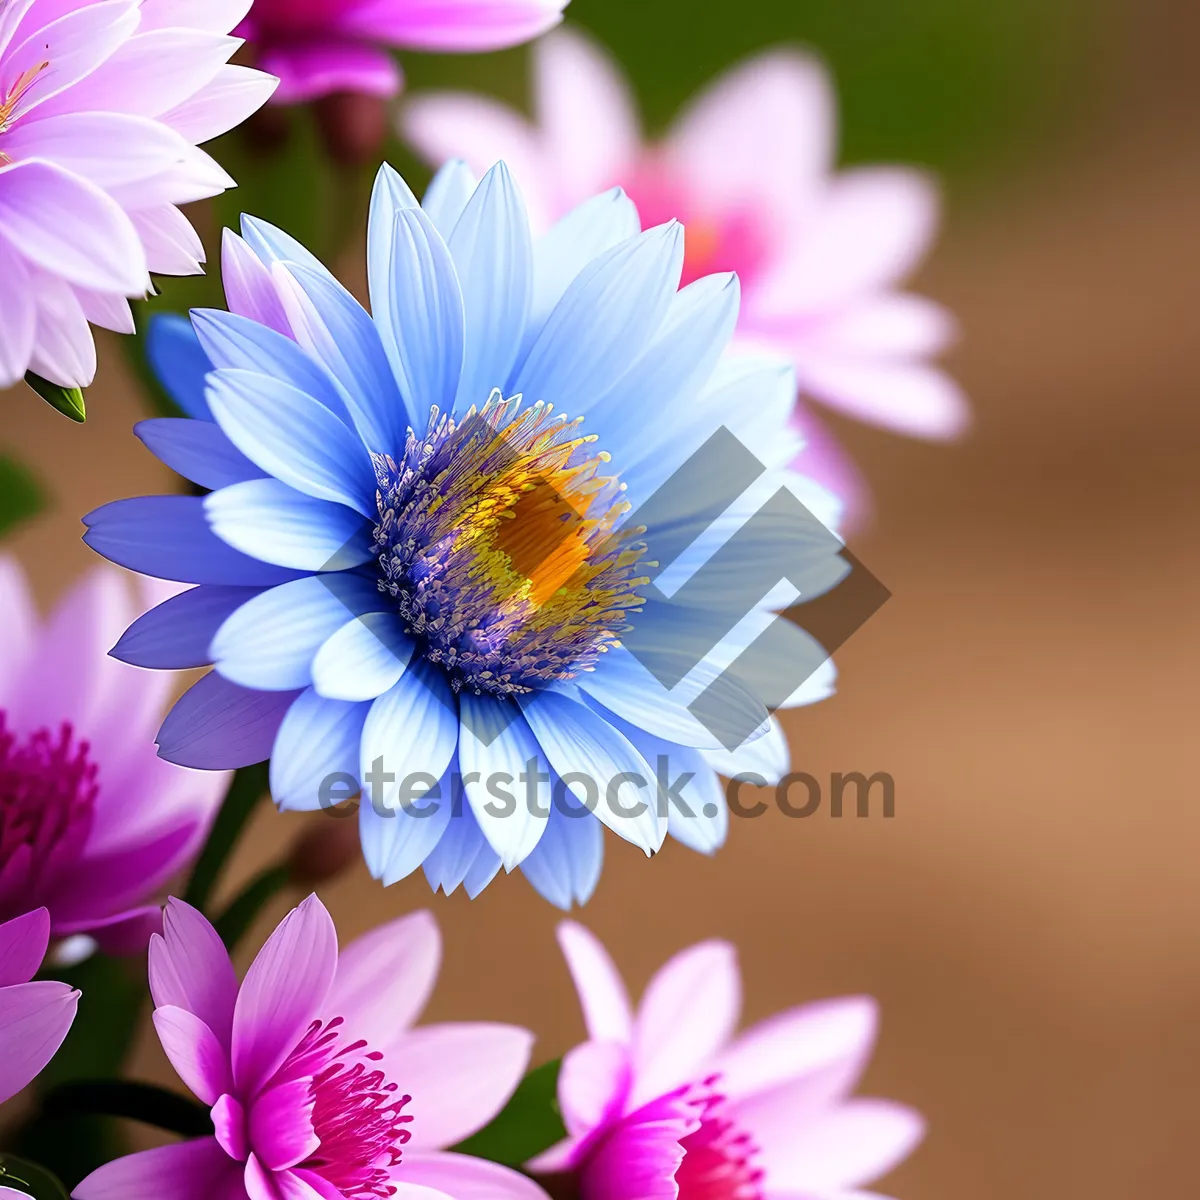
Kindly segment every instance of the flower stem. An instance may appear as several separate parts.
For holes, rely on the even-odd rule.
[[[49,1116],[108,1116],[125,1118],[186,1137],[202,1137],[212,1135],[212,1123],[207,1110],[197,1103],[175,1093],[150,1084],[112,1080],[75,1082],[62,1085],[45,1097],[43,1112]]]

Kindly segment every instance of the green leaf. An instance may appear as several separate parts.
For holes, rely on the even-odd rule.
[[[5,455],[0,455],[0,536],[6,534],[12,527],[40,513],[46,506],[46,497],[36,477],[20,462]]]
[[[12,1155],[0,1154],[0,1186],[12,1188],[41,1200],[69,1200],[67,1189],[57,1177],[44,1167]]]
[[[87,419],[83,392],[80,388],[66,388],[51,382],[29,370],[25,376],[26,383],[55,409],[75,422],[82,423]]]
[[[504,1109],[489,1124],[452,1149],[509,1166],[517,1167],[548,1149],[567,1136],[557,1102],[557,1083],[562,1063],[560,1059],[546,1063],[527,1074]]]

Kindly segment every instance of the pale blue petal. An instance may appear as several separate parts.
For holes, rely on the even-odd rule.
[[[349,508],[301,494],[276,479],[263,479],[230,486],[198,500],[217,538],[254,559],[306,572],[346,570],[370,560],[375,554],[371,525]],[[239,575],[231,578],[188,580],[198,582],[243,582]],[[183,545],[178,552],[183,559],[192,547]],[[268,580],[249,579],[245,582],[283,582],[275,577]]]
[[[210,644],[218,628],[232,612],[261,592],[256,588],[215,585],[201,585],[172,597],[143,614],[125,632],[110,653],[114,658],[132,665],[150,669],[186,669],[211,665]]]
[[[452,811],[451,820],[436,847],[425,860],[424,869],[427,880],[435,892],[441,889],[447,896],[465,883],[468,895],[474,899],[501,868],[501,860],[488,844],[481,831],[469,804],[459,803]]]
[[[609,390],[623,376],[654,339],[667,314],[679,284],[683,260],[683,230],[677,221],[648,231],[617,246],[589,265],[571,284],[551,314],[524,362],[514,373],[506,392],[523,394],[528,402],[542,401],[572,414]]]
[[[385,162],[377,173],[372,192],[367,227],[367,265],[370,305],[374,321],[380,331],[390,362],[394,367],[395,359],[385,331],[395,327],[395,318],[391,310],[392,294],[393,245],[396,215],[403,209],[419,207],[419,203],[400,175]]]
[[[276,262],[294,263],[307,266],[315,270],[328,272],[324,265],[301,244],[283,231],[261,219],[243,214],[241,221],[242,236],[262,262],[269,267]]]
[[[83,539],[93,550],[121,566],[140,573],[183,583],[272,586],[296,577],[296,572],[243,554],[216,535],[210,527],[205,510],[205,498],[187,496],[151,496],[112,501],[82,518],[88,529]],[[238,488],[255,487],[258,483],[233,485]]]
[[[528,327],[522,342],[522,357],[528,353],[550,315],[574,280],[589,264],[607,251],[642,232],[637,208],[621,188],[613,188],[609,192],[590,198],[560,220],[534,243],[534,283]]]
[[[757,774],[769,785],[776,785],[790,768],[790,752],[785,735],[777,719],[772,718],[766,735],[744,744],[733,751],[719,750],[701,752],[711,767],[727,778],[731,779],[741,774]]]
[[[264,692],[240,688],[213,671],[203,677],[180,698],[165,719],[157,737],[160,757],[181,766],[215,770],[235,769],[268,760],[280,724],[298,692]]]
[[[475,405],[481,407],[495,388],[503,389],[515,363],[528,316],[532,286],[532,249],[528,218],[522,198],[506,166],[500,162],[485,175],[454,228],[448,243],[460,282],[465,317],[466,351],[455,405],[460,413]]]
[[[318,401],[345,422],[349,422],[349,415],[332,377],[294,341],[273,329],[248,318],[220,310],[199,309],[191,311],[193,326],[214,367],[248,370],[289,383]]]
[[[644,804],[644,810],[633,816],[621,815],[609,802],[610,789],[622,775],[633,775],[649,783],[655,778],[652,770],[628,739],[601,716],[582,704],[552,692],[543,692],[521,697],[521,706],[532,731],[551,765],[582,803],[588,800],[587,788],[570,777],[580,774],[594,782],[591,799],[595,806],[595,815],[618,835],[638,846],[649,856],[660,848],[665,834],[665,822],[660,822],[652,803]],[[627,787],[617,794],[622,806],[634,806],[632,794]]]
[[[360,762],[360,777],[366,791],[374,763],[394,779],[382,781],[373,795],[365,796],[370,804],[384,811],[397,807],[398,797],[404,799],[406,780],[416,786],[421,776],[438,780],[446,770],[454,754],[458,739],[458,705],[442,671],[422,660],[411,665],[392,688],[373,702],[363,733]]]
[[[354,790],[343,780],[337,781],[335,789],[331,776],[349,776],[357,787],[361,733],[370,705],[326,700],[309,688],[301,694],[289,708],[273,744],[270,769],[270,792],[278,807],[285,811],[314,811]],[[323,802],[321,787],[329,781]]]
[[[604,848],[603,827],[587,815],[567,816],[556,806],[551,812],[545,833],[533,852],[522,864],[521,870],[532,886],[547,900],[564,911],[569,911],[574,903],[585,904],[591,898],[601,874]]]
[[[395,377],[418,431],[423,432],[431,405],[450,412],[458,387],[464,356],[464,315],[460,286],[448,248],[428,217],[418,208],[404,208],[395,213],[391,241],[373,262],[373,278],[380,278],[379,288],[388,292],[386,301],[379,305],[371,288],[376,323]]]
[[[374,322],[352,295],[326,274],[300,266],[287,269],[298,289],[286,295],[290,320],[299,344],[323,364],[340,386],[342,398],[364,443],[371,451],[396,456],[402,451],[411,417],[402,399]]]
[[[315,653],[336,629],[345,623],[348,615],[364,611],[366,605],[379,604],[382,598],[373,582],[362,576],[340,573],[302,578],[259,594],[229,616],[213,637],[211,652],[215,665],[224,677],[246,687],[268,690],[291,690],[308,687],[312,680],[312,664]]]
[[[494,878],[501,868],[501,859],[486,843],[479,852],[467,873],[463,882],[464,890],[470,899],[476,899]]]
[[[340,626],[320,647],[312,664],[313,683],[317,691],[324,696],[344,700],[373,700],[393,687],[403,674],[415,650],[415,643],[405,634],[403,625],[397,613],[383,610],[388,601],[376,588],[375,612],[366,609]]]
[[[187,318],[173,314],[161,314],[151,318],[146,335],[145,351],[149,364],[169,396],[187,416],[201,420],[212,420],[204,395],[205,377],[211,366]]]
[[[250,479],[263,477],[264,472],[242,454],[214,421],[185,418],[153,418],[136,423],[134,433],[160,461],[186,479],[206,489],[215,489]]]
[[[548,811],[552,794],[544,754],[515,701],[509,698],[479,696],[464,691],[460,696],[459,760],[467,799],[486,838],[509,872],[528,856],[544,832],[547,819],[537,813]],[[547,777],[544,785],[529,777],[529,763]]]
[[[476,188],[478,181],[468,165],[462,159],[453,159],[446,162],[436,173],[424,195],[421,206],[444,238],[449,241],[452,232]]]
[[[344,504],[367,517],[376,515],[376,482],[369,455],[359,437],[315,398],[283,381],[249,371],[222,369],[209,376],[208,400],[216,421],[239,450],[264,470],[291,487],[312,497]]]
[[[414,794],[408,807],[393,804],[378,808],[369,800],[365,783],[359,811],[360,835],[365,860],[371,875],[388,887],[414,872],[435,849],[450,823],[453,805],[447,778],[438,782],[437,797],[421,798]]]

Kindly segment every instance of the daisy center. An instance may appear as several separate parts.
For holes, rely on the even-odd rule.
[[[759,1150],[747,1133],[740,1130],[724,1112],[725,1098],[712,1092],[703,1102],[701,1126],[681,1142],[685,1155],[676,1173],[675,1180],[678,1187],[678,1200],[763,1200],[762,1170],[754,1164]]]
[[[642,603],[634,590],[647,581],[635,573],[644,548],[637,530],[619,530],[619,522],[630,507],[617,480],[604,472],[609,456],[594,449],[594,437],[581,434],[581,420],[570,421],[540,403],[521,410],[519,396],[505,401],[497,390],[481,410],[473,409],[457,422],[433,409],[425,436],[410,435],[401,461],[376,456],[379,520],[375,530],[381,590],[392,596],[410,634],[417,639],[426,658],[446,670],[453,689],[502,695],[528,691],[587,669],[628,630],[627,615]]]
[[[97,789],[97,765],[89,758],[89,743],[75,740],[72,725],[64,723],[56,736],[44,728],[21,740],[8,729],[6,713],[0,708],[0,914],[4,914],[60,879],[78,860],[91,833]]]

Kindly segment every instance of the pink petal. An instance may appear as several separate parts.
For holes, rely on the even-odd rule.
[[[80,993],[62,983],[47,981],[23,983],[0,989],[0,1104],[8,1100],[33,1080],[49,1062],[63,1041],[74,1020]]]
[[[304,1169],[282,1171],[274,1176],[274,1184],[281,1200],[344,1200],[344,1194],[313,1172]]]
[[[274,1171],[284,1171],[309,1158],[321,1144],[312,1125],[312,1112],[315,1100],[310,1080],[305,1078],[273,1086],[256,1098],[250,1112],[250,1141],[265,1167]]]
[[[237,65],[226,65],[221,67],[216,76],[190,97],[161,115],[159,119],[195,145],[202,144],[241,124],[270,98],[279,86],[279,80],[264,72]]]
[[[828,186],[782,262],[757,289],[750,306],[755,313],[790,314],[829,311],[883,288],[891,288],[914,268],[926,252],[937,226],[939,202],[935,186],[924,174],[901,168],[860,168],[840,174]]]
[[[389,922],[356,939],[340,953],[335,979],[324,1008],[329,1017],[341,1016],[355,1039],[365,1039],[374,1050],[387,1051],[417,1019],[432,993],[441,961],[441,939],[436,922],[429,911],[420,911]]]
[[[228,33],[242,21],[251,7],[253,0],[142,0],[142,20],[138,30],[143,31],[161,28],[193,28],[220,34]]]
[[[631,1103],[637,1104],[696,1078],[710,1058],[725,1045],[736,1027],[741,1005],[740,975],[735,950],[729,943],[708,940],[673,956],[651,979],[639,1007],[634,1033],[633,1048],[635,1082]]]
[[[11,690],[28,656],[32,653],[39,626],[38,615],[23,569],[15,558],[7,554],[0,554],[0,613],[4,618],[5,636],[0,642],[0,706],[11,710],[14,706],[14,697]],[[5,243],[0,238],[0,264],[4,262]],[[0,306],[3,306],[7,289],[0,289]],[[0,312],[0,337],[3,337],[3,314]]]
[[[49,912],[42,907],[0,925],[0,988],[27,983],[39,970],[49,944],[50,926]]]
[[[229,311],[267,326],[288,337],[293,337],[293,332],[269,270],[241,237],[227,228],[222,235],[222,279]]]
[[[96,359],[93,337],[75,288],[65,280],[45,270],[34,269],[31,273],[30,304],[38,311],[34,347],[29,366],[38,374],[65,387],[87,387],[95,377]]]
[[[936,439],[954,438],[964,432],[970,420],[969,405],[960,388],[948,375],[933,367],[909,363],[871,363],[813,357],[797,364],[798,379],[803,393],[858,419],[908,435]]]
[[[405,1183],[430,1188],[459,1200],[547,1200],[543,1189],[526,1176],[496,1163],[460,1154],[448,1153],[416,1154],[410,1155],[406,1153],[396,1179]]]
[[[213,1138],[206,1138],[151,1150],[118,1159],[98,1169],[77,1186],[73,1193],[74,1200],[245,1200],[241,1165],[229,1158]]]
[[[322,1012],[337,966],[337,938],[332,919],[317,897],[312,895],[286,917],[264,945],[245,976],[234,1010],[232,1052],[235,1081],[242,1092],[249,1092],[267,1080],[293,1050],[313,1020]]]
[[[624,1110],[632,1080],[632,1066],[628,1048],[620,1043],[591,1041],[577,1046],[565,1056],[558,1081],[558,1096],[564,1122],[571,1136],[578,1139],[602,1126],[615,1122]]]
[[[789,465],[791,469],[825,488],[841,502],[843,513],[836,527],[842,535],[858,531],[868,523],[872,512],[872,502],[869,488],[853,459],[809,408],[802,403],[797,403],[791,423],[800,433],[804,441],[803,447]]]
[[[254,1153],[250,1153],[245,1165],[243,1179],[245,1191],[250,1200],[282,1200],[282,1194],[274,1174],[266,1170]]]
[[[683,1158],[682,1140],[698,1127],[699,1122],[682,1092],[676,1092],[655,1101],[627,1117],[601,1143],[582,1168],[580,1194],[583,1200],[675,1200],[678,1190],[674,1177]]]
[[[561,215],[582,201],[613,186],[627,182],[640,153],[640,123],[628,85],[609,56],[593,41],[573,29],[562,29],[539,42],[534,54],[534,94],[543,152],[554,165],[553,176],[557,193],[556,215]]]
[[[54,934],[57,938],[83,934],[93,938],[103,953],[116,956],[134,956],[144,953],[152,937],[162,930],[162,909],[157,905],[147,905],[129,909],[107,917],[86,919],[79,921],[54,921]]]
[[[924,1136],[924,1121],[914,1110],[884,1100],[853,1100],[812,1121],[798,1123],[784,1104],[777,1107],[770,1122],[760,1118],[750,1132],[760,1147],[760,1161],[766,1171],[768,1191],[774,1193],[805,1193],[851,1189],[882,1176],[908,1156]]]
[[[404,1035],[387,1055],[388,1076],[419,1100],[420,1120],[414,1121],[411,1148],[415,1151],[440,1149],[459,1142],[487,1124],[505,1105],[526,1071],[534,1039],[532,1033],[514,1026],[485,1023],[456,1023],[420,1027]]]
[[[341,19],[341,27],[348,33],[389,42],[411,49],[447,52],[482,52],[520,44],[540,35],[559,23],[567,0],[408,0],[400,6],[393,0],[362,0]]]
[[[860,357],[871,360],[916,358],[939,353],[953,341],[956,331],[954,319],[948,311],[938,304],[913,294],[893,292],[869,299],[833,315],[810,329],[799,341],[816,352],[838,357]]]
[[[189,220],[172,203],[136,210],[129,215],[145,249],[149,270],[163,274],[186,275],[203,273],[201,264],[205,261],[205,249]]]
[[[87,321],[92,324],[121,334],[132,334],[136,332],[136,327],[128,300],[121,295],[89,291],[85,289],[75,288],[80,307]],[[134,226],[138,229],[138,222],[134,216]],[[155,269],[148,259],[149,270]]]
[[[633,1014],[627,991],[619,973],[607,951],[597,938],[581,925],[568,921],[560,923],[557,933],[559,944],[566,958],[579,998],[589,1036],[592,1040],[630,1042],[633,1034]]]
[[[0,291],[0,390],[13,386],[22,379],[28,367],[33,348],[36,323],[36,307],[29,303],[30,284],[29,271],[23,259],[6,239],[4,227],[0,224],[0,276],[5,282]],[[0,669],[4,666],[3,659],[8,656],[9,647],[0,647]],[[20,644],[14,642],[13,651]],[[0,675],[0,686],[5,680]]]
[[[272,98],[276,104],[296,104],[338,91],[349,91],[389,98],[400,90],[401,74],[394,60],[384,51],[372,46],[351,42],[338,42],[330,40],[311,44],[271,45],[260,55],[260,64],[265,71],[279,79],[279,85]]]
[[[35,160],[0,169],[0,227],[8,241],[19,244],[24,258],[77,286],[138,296],[149,287],[144,255],[138,237],[123,209],[100,188],[54,164]]]
[[[176,1006],[192,1013],[212,1031],[222,1048],[230,1048],[234,1008],[238,992],[237,979],[227,951],[213,927],[199,911],[182,901],[171,899],[165,909],[163,935],[152,939],[149,952],[149,978],[152,995],[156,1006]]]
[[[157,1008],[153,1015],[153,1022],[164,1051],[180,1078],[199,1100],[211,1107],[221,1095],[229,1091],[232,1085],[228,1053],[212,1031],[201,1019],[183,1008],[168,1006]]]
[[[717,207],[755,207],[765,201],[769,211],[796,217],[808,208],[831,168],[834,154],[835,123],[834,100],[827,71],[817,59],[793,51],[775,50],[758,56],[726,73],[694,101],[675,126],[666,149],[666,160],[681,182]]]
[[[229,1156],[239,1162],[244,1162],[249,1153],[249,1146],[246,1116],[243,1106],[235,1097],[227,1093],[219,1097],[210,1111],[217,1141]]]

